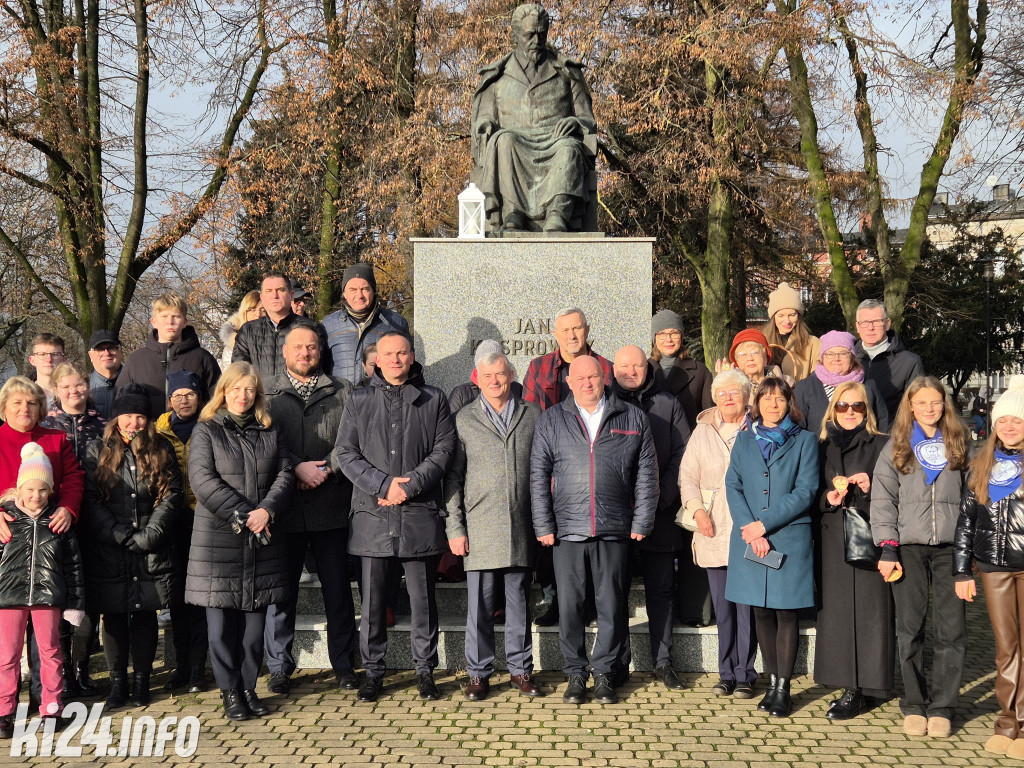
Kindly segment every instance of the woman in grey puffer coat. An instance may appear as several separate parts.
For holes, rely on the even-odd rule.
[[[269,714],[269,708],[259,700],[254,690],[264,651],[263,636],[267,606],[289,599],[286,546],[282,537],[274,538],[273,521],[277,515],[284,514],[295,483],[294,468],[279,444],[278,432],[271,428],[263,388],[254,366],[241,362],[230,365],[221,377],[192,434],[189,458],[189,479],[197,502],[185,594],[186,603],[206,607],[212,666],[228,719],[242,720]]]
[[[872,477],[870,516],[873,539],[883,549],[877,570],[892,584],[900,662],[905,692],[900,704],[904,717],[904,731],[911,736],[948,737],[956,710],[966,651],[966,623],[963,603],[955,598],[953,571],[953,540],[968,460],[965,432],[956,409],[939,380],[924,375],[913,380],[902,397],[888,442],[881,452]],[[935,652],[930,686],[924,670],[924,630],[930,592],[934,598]]]

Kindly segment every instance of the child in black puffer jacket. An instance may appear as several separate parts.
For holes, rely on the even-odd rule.
[[[49,527],[50,516],[56,510],[51,498],[53,490],[52,467],[41,446],[31,441],[23,447],[17,485],[0,496],[0,505],[9,518],[12,537],[6,544],[0,543],[0,737],[9,738],[13,735],[13,717],[16,706],[21,653],[25,645],[25,628],[30,618],[39,649],[42,690],[40,716],[59,717],[62,711],[63,663],[59,640],[60,617],[77,626],[84,617],[83,577],[80,553],[74,533],[55,534]]]

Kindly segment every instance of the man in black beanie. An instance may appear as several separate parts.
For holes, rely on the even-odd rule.
[[[377,295],[377,286],[372,265],[364,262],[359,262],[348,267],[343,274],[343,308],[323,318],[323,325],[327,335],[327,342],[333,361],[332,376],[357,383],[362,377],[361,356],[364,347],[374,343],[384,334],[395,331],[410,336],[408,323],[404,317],[380,304]]]

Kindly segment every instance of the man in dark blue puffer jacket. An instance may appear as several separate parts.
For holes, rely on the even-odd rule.
[[[603,704],[617,701],[612,671],[629,639],[627,605],[629,582],[627,562],[630,539],[640,541],[652,531],[659,494],[658,464],[650,426],[644,411],[619,399],[605,387],[602,370],[595,358],[584,356],[572,361],[567,381],[573,397],[545,411],[537,424],[531,454],[531,497],[535,535],[543,546],[554,546],[553,560],[561,607],[559,618],[560,642],[569,683],[563,698],[568,704],[585,702],[588,664],[592,663],[595,677],[594,698]],[[598,633],[592,661],[588,662],[585,647],[584,602],[588,570],[597,596]]]

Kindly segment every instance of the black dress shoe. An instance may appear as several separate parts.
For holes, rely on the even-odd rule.
[[[0,716],[0,739],[11,739],[14,733],[13,716],[11,715]]]
[[[242,721],[248,720],[253,716],[243,696],[242,692],[236,689],[222,690],[222,698],[225,715],[229,720]]]
[[[290,692],[291,685],[290,682],[290,676],[284,673],[272,673],[268,682],[268,691],[275,694],[286,695]]]
[[[737,682],[732,694],[734,698],[741,699],[751,699],[754,695],[753,685],[751,683]]]
[[[271,708],[261,701],[254,690],[243,690],[243,694],[246,704],[253,716],[264,717],[271,713]]]
[[[774,701],[776,693],[777,678],[775,674],[770,674],[767,689],[765,695],[757,705],[757,709],[761,711],[769,711]]]
[[[383,682],[382,677],[375,677],[367,675],[358,690],[357,699],[362,702],[375,702],[383,691]]]
[[[485,699],[489,692],[489,681],[487,678],[471,677],[464,693],[466,699],[472,701],[481,701]]]
[[[433,701],[441,699],[441,694],[434,680],[432,672],[418,673],[417,686],[421,700]]]
[[[573,704],[583,704],[586,700],[587,692],[586,679],[582,676],[577,675],[569,677],[568,685],[563,696],[563,702]]]
[[[789,717],[792,710],[792,699],[790,693],[790,680],[786,678],[778,678],[775,688],[775,696],[769,710],[769,716],[778,718]]]
[[[201,693],[207,691],[209,687],[204,667],[197,666],[192,668],[189,680],[189,688],[188,692],[191,694]]]
[[[827,718],[835,721],[848,720],[854,718],[866,709],[866,703],[864,697],[859,689],[846,689],[841,697],[834,702],[826,713]]]
[[[716,696],[728,696],[733,694],[737,685],[736,681],[722,679],[712,687],[712,693]]]
[[[354,671],[350,669],[337,673],[337,678],[339,689],[347,691],[352,690],[357,690],[359,687],[358,679]]]
[[[667,665],[655,669],[655,675],[663,684],[668,690],[683,690],[684,685],[678,677],[671,665]]]
[[[77,681],[81,697],[89,697],[97,695],[99,691],[97,687],[92,680],[87,660],[76,664]]]
[[[169,692],[180,689],[189,684],[190,678],[190,672],[187,668],[181,667],[177,667],[162,688]]]
[[[62,700],[67,700],[77,698],[82,694],[77,679],[74,664],[66,661],[63,665],[63,677]]]
[[[618,698],[609,675],[603,674],[595,674],[593,694],[595,700],[603,704],[612,704],[617,703]]]
[[[559,612],[557,600],[555,600],[550,603],[545,611],[534,619],[533,623],[537,626],[557,626],[559,619]]]

